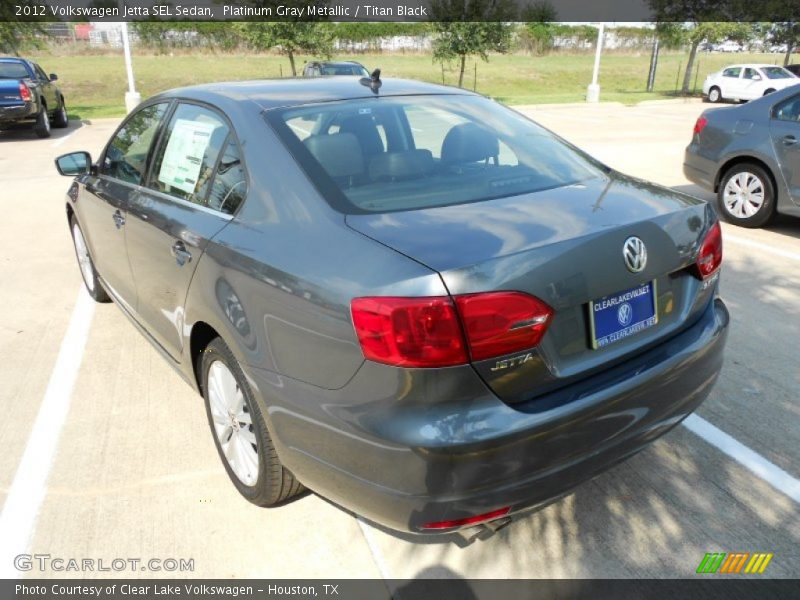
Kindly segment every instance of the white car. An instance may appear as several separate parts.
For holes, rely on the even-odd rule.
[[[709,102],[716,103],[723,99],[732,100],[752,100],[778,90],[800,83],[800,79],[789,71],[780,66],[765,64],[743,64],[729,66],[718,72],[713,73],[707,76],[703,84],[703,94]]]

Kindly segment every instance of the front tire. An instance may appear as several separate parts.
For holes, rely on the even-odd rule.
[[[49,138],[51,135],[51,130],[50,121],[48,116],[46,107],[43,106],[39,114],[38,114],[36,122],[34,126],[34,131],[39,138]]]
[[[70,227],[77,260],[86,289],[90,296],[98,303],[109,303],[111,300],[106,291],[102,286],[88,249],[86,242],[81,229],[74,216],[70,218]]]
[[[740,163],[729,169],[722,178],[718,190],[718,204],[722,213],[729,222],[748,228],[756,228],[764,226],[775,216],[775,192],[770,175],[759,165],[752,163]]]
[[[722,99],[720,87],[714,86],[709,89],[708,98],[709,103],[718,103]]]
[[[299,494],[304,488],[282,464],[278,458],[262,412],[236,359],[226,344],[218,337],[211,341],[202,353],[199,364],[201,384],[208,420],[218,453],[229,477],[240,494],[253,504],[264,507],[274,506]]]

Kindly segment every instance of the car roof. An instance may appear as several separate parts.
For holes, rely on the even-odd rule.
[[[410,80],[390,78],[382,79],[380,87],[376,93],[357,76],[341,76],[333,78],[290,78],[214,83],[174,89],[158,94],[154,98],[170,98],[177,97],[220,105],[248,101],[253,102],[265,110],[290,106],[373,97],[424,95],[462,95],[477,96],[478,94],[458,88]]]
[[[741,64],[737,64],[729,65],[722,68],[725,70],[731,68],[756,68],[775,67],[779,67],[783,68],[783,65],[778,65],[766,63],[743,63]]]

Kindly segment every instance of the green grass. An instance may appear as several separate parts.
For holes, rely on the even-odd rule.
[[[489,62],[468,59],[464,86],[472,90],[477,63],[477,91],[509,104],[561,103],[582,101],[592,73],[593,53],[581,54],[553,54],[541,57],[519,54],[491,56]],[[145,97],[170,88],[207,82],[286,76],[290,74],[288,59],[282,56],[261,54],[197,54],[167,55],[137,54],[132,58],[138,91]],[[127,85],[122,51],[117,54],[95,55],[63,55],[49,54],[34,56],[47,72],[57,72],[73,118],[86,119],[124,115],[124,95]],[[654,93],[645,92],[650,53],[638,54],[603,54],[600,72],[601,100],[633,104],[641,101],[671,97],[674,93],[679,67],[686,64],[687,54],[663,53],[660,60]],[[384,76],[397,76],[442,83],[442,67],[426,54],[368,54],[336,57],[359,60],[369,68],[381,67]],[[698,90],[706,74],[734,62],[777,62],[783,57],[776,54],[701,54],[699,58]],[[449,86],[457,83],[456,64],[445,65],[444,80]],[[298,57],[297,62],[299,68],[308,57]]]

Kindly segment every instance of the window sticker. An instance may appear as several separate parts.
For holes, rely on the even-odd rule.
[[[204,155],[211,139],[211,135],[216,127],[216,124],[179,119],[175,123],[164,155],[158,177],[158,181],[189,194],[194,194]]]

